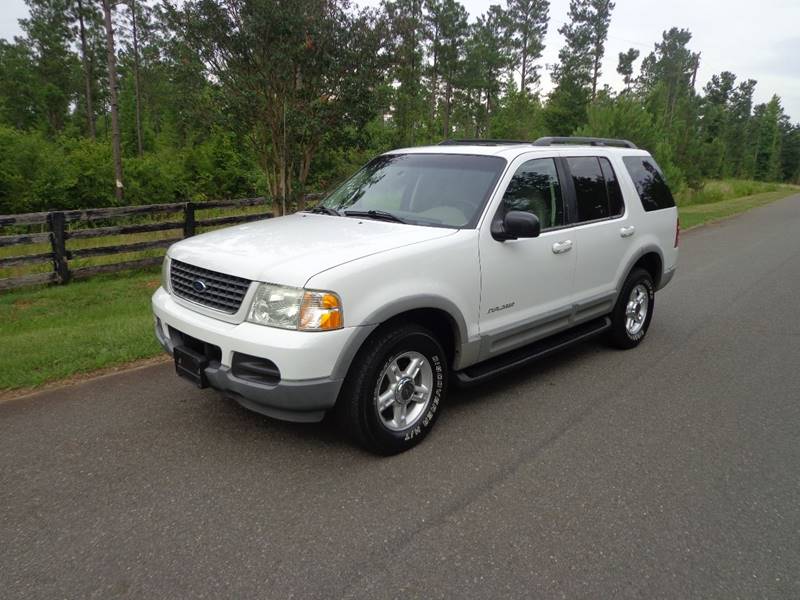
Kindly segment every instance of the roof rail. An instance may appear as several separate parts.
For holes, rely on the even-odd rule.
[[[588,137],[541,137],[531,143],[535,146],[549,146],[558,144],[575,145],[607,146],[622,147],[633,149],[637,149],[637,146],[628,140],[608,138]]]
[[[492,146],[518,144],[529,144],[532,142],[526,141],[499,139],[446,139],[438,143],[438,145],[477,145]]]

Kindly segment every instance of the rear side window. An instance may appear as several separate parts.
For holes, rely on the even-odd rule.
[[[539,219],[542,230],[560,226],[564,224],[564,214],[561,190],[554,160],[549,158],[529,160],[518,168],[507,188],[503,198],[503,208],[505,212],[516,210],[530,212],[536,215]]]
[[[675,203],[672,195],[660,169],[652,157],[646,156],[623,156],[623,161],[634,183],[643,206],[646,211],[651,211],[674,207]]]
[[[578,215],[577,222],[584,222],[604,219],[621,215],[625,211],[621,193],[616,176],[610,163],[605,157],[572,157],[566,159],[573,181],[575,192]]]

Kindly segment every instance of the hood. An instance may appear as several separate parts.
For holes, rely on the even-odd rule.
[[[176,243],[169,250],[169,257],[200,267],[253,280],[297,287],[302,287],[313,275],[341,264],[373,254],[454,234],[457,230],[392,223],[373,220],[302,213],[249,223],[205,233]]]

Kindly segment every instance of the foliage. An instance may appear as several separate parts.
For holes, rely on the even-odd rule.
[[[444,137],[489,137],[531,139],[544,135],[588,135],[625,137],[652,152],[679,193],[712,194],[702,185],[706,179],[800,181],[800,126],[789,121],[777,95],[764,104],[754,104],[755,81],[726,71],[713,76],[705,85],[696,81],[700,56],[687,29],[667,28],[638,66],[639,50],[631,49],[618,55],[623,89],[602,88],[600,66],[614,4],[608,0],[571,0],[558,61],[551,74],[555,87],[548,97],[540,96],[541,58],[550,15],[549,0],[506,0],[471,18],[459,0],[385,0],[377,10],[361,10],[346,0],[187,0],[126,0],[116,3],[112,16],[116,38],[125,204],[258,195],[292,198],[333,185],[375,154],[398,146],[436,143]],[[98,2],[90,0],[27,0],[30,16],[21,22],[24,36],[0,42],[0,213],[109,205],[115,200],[104,23]]]

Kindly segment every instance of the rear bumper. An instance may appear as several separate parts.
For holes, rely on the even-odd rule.
[[[659,281],[658,290],[663,289],[667,285],[668,285],[675,275],[676,269],[675,265],[673,267],[668,269],[663,272],[662,276]]]
[[[204,372],[210,386],[235,400],[248,409],[278,419],[299,422],[313,422],[321,420],[326,412],[333,407],[353,356],[371,328],[359,327],[316,333],[280,330],[247,323],[236,324],[219,321],[193,311],[175,302],[167,292],[160,288],[153,296],[152,305],[156,319],[155,335],[164,350],[172,355],[174,346],[181,343],[181,334],[220,349],[217,355],[211,358]],[[277,381],[255,381],[234,375],[232,367],[235,353],[268,359],[276,365],[280,373]]]

